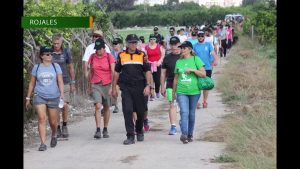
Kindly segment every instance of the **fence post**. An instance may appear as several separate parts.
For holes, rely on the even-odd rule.
[[[251,28],[251,38],[253,42],[254,36],[254,25],[252,25]]]

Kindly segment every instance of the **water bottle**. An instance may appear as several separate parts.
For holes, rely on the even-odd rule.
[[[64,106],[64,100],[60,98],[60,101],[58,106],[59,108],[63,108]]]

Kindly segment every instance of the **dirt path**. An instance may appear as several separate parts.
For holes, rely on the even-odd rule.
[[[150,124],[152,128],[149,132],[145,134],[145,142],[137,142],[133,145],[123,145],[122,143],[125,138],[125,129],[123,115],[121,112],[111,115],[109,129],[110,138],[102,138],[96,141],[93,137],[95,129],[94,116],[85,117],[82,121],[70,124],[69,127],[70,136],[68,141],[59,141],[55,148],[50,148],[50,142],[49,135],[46,142],[48,149],[44,152],[37,151],[39,143],[24,149],[24,168],[27,169],[161,169],[197,169],[219,169],[221,163],[211,163],[210,160],[220,155],[225,147],[224,143],[206,142],[199,139],[201,135],[208,131],[221,120],[221,117],[226,114],[225,107],[221,100],[220,94],[214,89],[210,92],[208,105],[208,109],[197,109],[196,115],[195,138],[194,142],[187,144],[182,144],[179,139],[180,135],[180,130],[176,135],[172,136],[168,135],[169,125],[168,110],[167,101],[163,98],[149,102],[149,108],[150,112],[149,116]],[[216,79],[225,62],[221,62],[223,63],[215,69],[213,77]],[[177,118],[180,118],[179,113]],[[179,125],[177,124],[179,130]]]

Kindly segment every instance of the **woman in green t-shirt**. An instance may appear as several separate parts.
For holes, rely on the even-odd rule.
[[[197,77],[206,77],[206,72],[204,68],[204,64],[200,58],[193,53],[193,47],[190,41],[185,41],[179,46],[182,51],[182,57],[176,61],[174,72],[175,75],[173,83],[173,100],[177,99],[180,109],[180,126],[182,134],[181,135],[180,140],[185,144],[193,141],[193,134],[195,122],[195,112],[198,100],[199,100],[201,92],[198,87],[197,82]],[[176,92],[176,97],[175,95]]]

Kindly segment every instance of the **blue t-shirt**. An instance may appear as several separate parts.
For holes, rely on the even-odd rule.
[[[187,40],[191,42],[193,46],[198,42],[198,39],[194,39],[191,38]]]
[[[45,66],[45,65],[41,63],[37,71],[38,64],[34,65],[31,75],[37,78],[35,87],[34,92],[41,97],[46,98],[56,98],[60,96],[60,93],[57,81],[57,76],[54,68],[52,64]],[[60,67],[57,63],[54,63],[57,73],[58,74],[62,74],[62,71]]]
[[[199,56],[202,61],[204,62],[205,66],[205,70],[212,70],[211,62],[215,61],[214,60],[214,58],[215,57],[211,56],[211,53],[214,49],[211,43],[206,42],[202,43],[199,43],[199,42],[194,45],[193,44],[193,48],[197,56]]]

